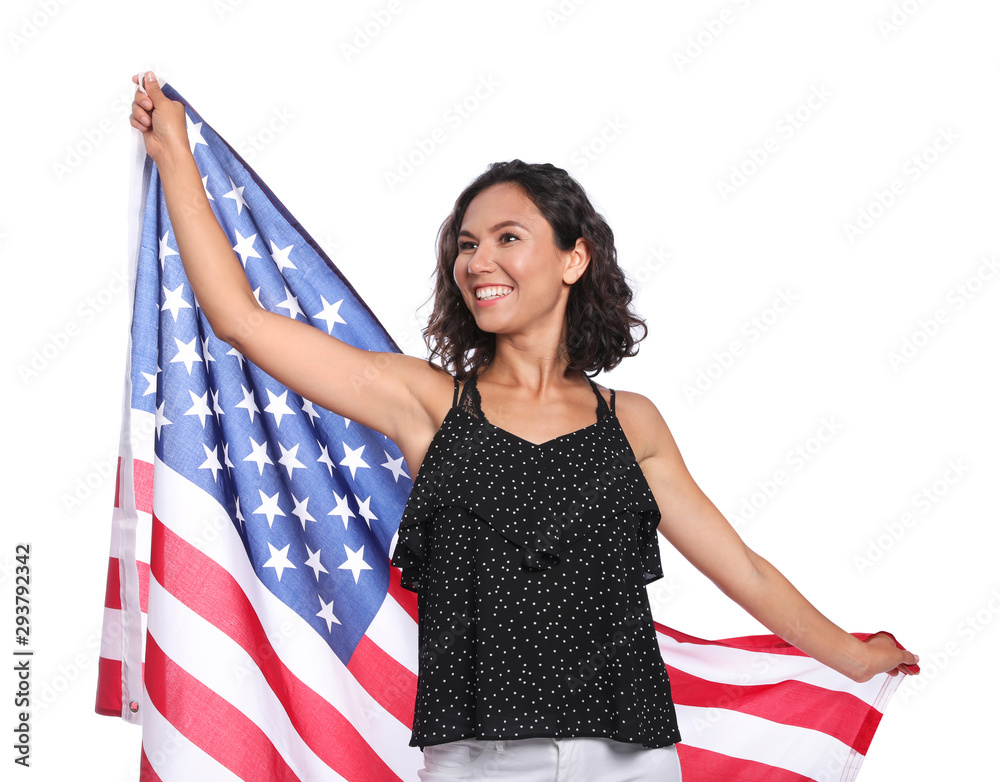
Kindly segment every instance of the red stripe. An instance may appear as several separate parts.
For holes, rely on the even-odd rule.
[[[882,715],[860,699],[850,694],[826,689],[794,680],[761,685],[724,684],[705,680],[667,665],[674,703],[678,705],[726,709],[761,718],[777,723],[820,731],[837,739],[863,755],[867,753],[874,731]]]
[[[121,717],[123,704],[122,693],[122,664],[120,660],[115,660],[99,657],[98,666],[98,681],[95,711],[100,715]]]
[[[736,758],[681,743],[677,745],[679,759],[684,779],[698,779],[731,782],[814,782],[811,778],[788,770],[755,761]]]
[[[855,748],[864,747],[857,750],[866,756],[874,735],[883,715],[876,708],[871,708],[865,720],[858,730],[858,735],[855,741]]]
[[[108,608],[121,610],[120,560],[114,557],[110,557],[109,562],[106,586],[105,607]],[[148,563],[137,561],[136,566],[139,589],[139,598],[140,610],[144,613],[148,613],[149,577],[150,573]]]
[[[162,652],[150,632],[146,642],[146,661],[149,674],[146,681],[146,691],[150,702],[168,722],[190,741],[246,782],[299,782],[296,776],[261,729],[241,712],[185,671]],[[161,749],[144,743],[144,750],[155,756]]]
[[[689,635],[654,621],[656,631],[681,643],[718,646],[758,652],[764,652],[778,654],[786,654],[803,657],[808,656],[776,635],[762,635],[716,640],[708,640]]]
[[[153,465],[149,462],[133,460],[134,494],[136,510],[151,514],[153,510]]]
[[[151,567],[153,576],[168,592],[230,637],[243,648],[259,668],[268,684],[282,704],[293,726],[309,747],[328,765],[347,779],[388,780],[399,782],[398,778],[357,731],[352,723],[327,701],[299,680],[277,656],[249,600],[232,576],[215,562],[171,531],[153,515]]]
[[[98,679],[96,711],[100,715],[122,717],[123,695],[122,668],[121,661],[103,657],[99,657],[98,666]],[[145,676],[145,663],[142,663],[142,676]]]
[[[763,635],[747,636],[716,640],[708,640],[689,635],[654,621],[654,626],[658,632],[671,638],[680,643],[686,643],[717,646],[742,650],[805,657],[809,656],[791,644],[785,641],[776,635]],[[871,637],[874,633],[851,633],[855,637],[863,641]],[[900,649],[904,648],[896,642]]]
[[[151,766],[146,755],[144,747],[141,752],[140,767],[140,782],[162,782]]]
[[[404,725],[412,730],[417,686],[417,677],[386,652],[367,636],[364,636],[356,648],[348,664],[347,668],[364,689],[385,709]]]
[[[108,569],[106,583],[105,608],[121,609],[121,603],[120,594],[121,586],[119,573],[120,561],[117,557],[109,557]]]
[[[401,570],[394,566],[390,565],[389,570],[390,575],[388,589],[388,594],[407,612],[414,622],[418,622],[417,594],[401,586]]]
[[[153,464],[133,458],[133,486],[136,509],[147,513],[152,513],[153,492]],[[114,502],[114,507],[121,508],[121,458],[119,455],[116,471],[116,482]]]

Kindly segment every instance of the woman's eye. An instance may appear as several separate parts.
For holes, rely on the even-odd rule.
[[[463,252],[469,250],[473,250],[478,246],[476,242],[468,241],[459,241],[457,244],[459,252]],[[510,233],[504,233],[499,236],[499,244],[505,244],[510,243],[506,240],[511,239],[518,240],[520,236]]]

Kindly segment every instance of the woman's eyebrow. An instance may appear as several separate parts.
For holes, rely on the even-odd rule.
[[[526,232],[531,232],[526,227],[513,220],[507,220],[496,224],[490,228],[488,232],[495,232],[501,228],[514,226],[519,228]],[[474,236],[470,231],[463,229],[458,234],[459,237],[463,236],[474,237]]]

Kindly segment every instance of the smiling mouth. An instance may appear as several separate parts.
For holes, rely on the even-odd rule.
[[[512,291],[512,288],[505,286],[490,286],[481,288],[476,291],[476,299],[479,301],[490,300],[504,297]]]

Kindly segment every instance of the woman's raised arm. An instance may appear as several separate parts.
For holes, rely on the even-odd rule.
[[[143,83],[146,93],[137,88],[129,124],[142,131],[146,150],[157,165],[179,255],[197,301],[216,336],[239,350],[248,360],[303,397],[331,411],[383,433],[402,447],[409,431],[428,423],[436,401],[450,396],[452,383],[448,375],[418,358],[395,353],[367,351],[352,346],[308,324],[267,311],[258,305],[240,262],[211,207],[188,142],[183,104],[165,97],[157,82],[148,73]]]

